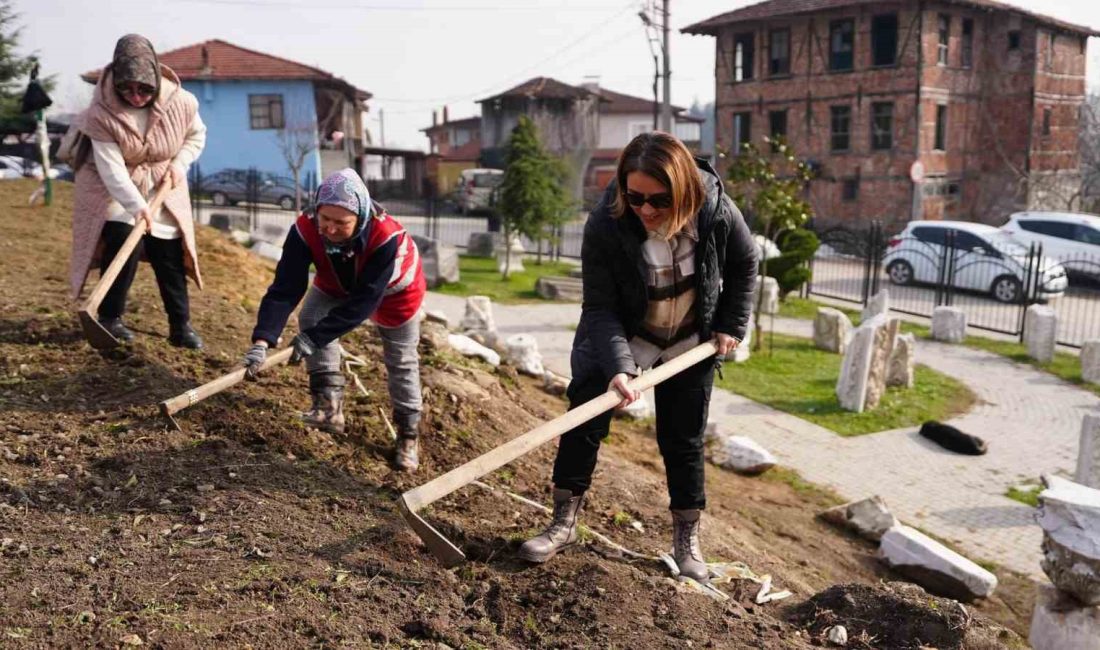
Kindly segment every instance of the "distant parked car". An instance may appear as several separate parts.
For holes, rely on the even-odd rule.
[[[882,263],[892,283],[899,285],[915,283],[936,283],[941,281],[941,261],[952,256],[944,254],[949,231],[955,231],[952,245],[954,260],[953,287],[988,293],[996,300],[1005,303],[1018,303],[1025,297],[1024,288],[1028,273],[1028,248],[1010,235],[992,226],[960,221],[913,221],[897,236],[891,239]],[[1068,286],[1065,269],[1056,258],[1043,256],[1037,281],[1038,299],[1049,299],[1063,294]]]
[[[51,165],[51,171],[55,170],[57,171],[56,180],[73,182],[75,178],[75,174],[73,170],[68,164],[61,163]]]
[[[462,170],[456,184],[454,199],[457,206],[464,214],[489,208],[495,204],[496,193],[503,181],[503,171],[498,169],[478,168]]]
[[[1047,212],[1020,212],[1010,215],[1008,222],[1000,229],[1028,245],[1033,243],[1041,245],[1043,255],[1058,258],[1069,272],[1090,276],[1094,278],[1100,277],[1100,216],[1081,213]]]
[[[249,200],[248,169],[226,169],[203,177],[201,184],[201,191],[210,196],[211,201],[217,206],[235,205],[240,202]],[[262,203],[274,204],[285,210],[293,210],[295,206],[295,187],[293,179],[265,172],[257,172],[257,181],[255,201]],[[308,201],[309,194],[303,187],[301,194],[304,203]]]

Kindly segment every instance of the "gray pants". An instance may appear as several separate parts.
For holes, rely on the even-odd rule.
[[[387,381],[395,426],[411,433],[416,432],[422,409],[422,397],[419,370],[418,346],[420,331],[419,318],[414,316],[406,323],[395,328],[377,326],[383,345],[383,358],[387,371]],[[341,368],[341,348],[338,339],[317,350],[305,360],[310,377],[311,389],[315,386],[344,385],[344,380]],[[299,311],[299,327],[301,331],[316,325],[334,308],[342,304],[342,300],[331,297],[311,286]]]

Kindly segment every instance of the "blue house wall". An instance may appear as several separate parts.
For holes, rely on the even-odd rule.
[[[184,81],[183,86],[198,98],[200,116],[208,128],[206,146],[198,161],[203,176],[225,169],[255,169],[289,177],[291,172],[278,145],[276,129],[252,129],[250,124],[249,95],[264,94],[282,94],[285,123],[290,126],[297,122],[316,125],[317,121],[313,83],[306,80],[218,80],[214,81]],[[320,179],[321,167],[319,150],[315,149],[307,158],[301,172],[303,185],[307,173],[311,172]]]

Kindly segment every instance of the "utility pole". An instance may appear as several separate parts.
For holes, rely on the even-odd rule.
[[[669,0],[662,0],[663,6],[662,13],[663,25],[662,23],[663,39],[662,47],[663,55],[663,101],[661,109],[661,127],[665,132],[672,133],[671,92],[670,49],[669,28]]]
[[[384,119],[383,108],[379,108],[379,118],[380,126],[379,130],[380,134],[380,146],[385,147]]]

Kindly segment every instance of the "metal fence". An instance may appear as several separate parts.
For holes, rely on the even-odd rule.
[[[891,310],[929,318],[937,306],[951,306],[964,310],[969,327],[1023,337],[1027,307],[1038,302],[1048,304],[1058,315],[1058,344],[1080,348],[1087,339],[1100,338],[1100,258],[1084,254],[1056,258],[1044,255],[1041,244],[1021,244],[995,233],[985,240],[967,231],[942,228],[915,228],[908,234],[887,236],[877,223],[863,229],[836,228],[818,233],[822,246],[811,261],[812,279],[805,287],[805,294],[864,304],[883,287],[889,289]]]
[[[247,231],[255,237],[280,245],[297,217],[292,206],[280,205],[280,200],[286,198],[286,192],[274,191],[263,174],[254,170],[224,170],[204,177],[199,165],[194,165],[189,177],[193,215],[196,222],[221,228]],[[500,232],[500,221],[490,212],[464,212],[453,202],[443,197],[419,196],[404,185],[368,182],[372,198],[379,203],[411,233],[430,238],[465,251],[473,233]],[[579,214],[577,219],[556,228],[540,241],[521,238],[529,254],[541,254],[551,259],[580,258],[584,220]],[[317,179],[308,173],[303,180],[303,205],[307,206],[316,189]]]

